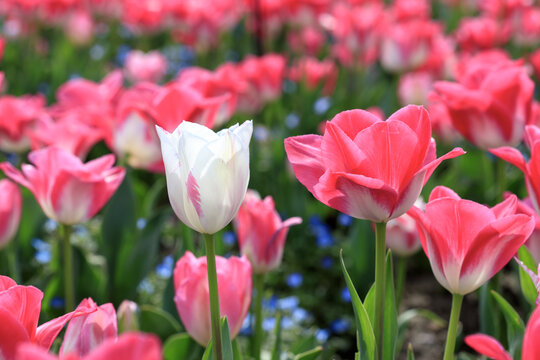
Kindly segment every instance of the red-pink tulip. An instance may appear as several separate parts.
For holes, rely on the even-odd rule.
[[[175,302],[181,319],[188,333],[201,345],[206,346],[211,338],[210,308],[206,257],[197,258],[189,251],[177,262],[174,272]],[[227,259],[216,255],[217,278],[219,297],[219,304],[221,315],[227,317],[230,330],[231,338],[237,335],[248,312],[251,300],[252,282],[252,271],[251,266],[247,258],[231,257]]]
[[[540,347],[538,344],[538,340],[540,337],[540,307],[537,307],[533,312],[529,320],[524,334],[521,360],[536,360],[540,359]],[[465,342],[471,347],[479,353],[495,360],[512,360],[512,357],[507,353],[502,345],[495,339],[487,335],[481,334],[476,334],[465,337]]]
[[[467,345],[474,349],[478,353],[493,359],[496,360],[512,360],[511,356],[497,340],[490,336],[482,334],[473,334],[465,337],[465,341]]]
[[[9,180],[4,179],[0,181],[0,249],[6,246],[15,235],[19,226],[22,209],[22,196],[18,187]]]
[[[540,263],[540,215],[537,213],[531,200],[529,197],[522,200],[518,200],[517,213],[521,213],[529,215],[535,217],[535,228],[533,232],[525,244],[532,256],[536,263]],[[504,192],[504,197],[505,199],[513,195],[508,192]]]
[[[268,195],[263,201],[257,192],[250,190],[247,193],[235,219],[234,223],[238,236],[238,240],[241,252],[250,260],[254,273],[264,273],[272,270],[278,267],[281,262],[284,247],[289,227],[301,223],[303,219],[295,217],[282,221],[278,213],[276,212],[273,199]]]
[[[402,75],[400,78],[398,86],[398,97],[402,105],[412,104],[421,105],[428,105],[428,95],[432,89],[434,81],[432,75],[427,72],[413,72]]]
[[[534,84],[523,67],[508,61],[502,61],[498,64],[487,64],[475,62],[471,62],[467,72],[459,79],[459,83],[448,82],[444,81],[435,83],[435,91],[440,101],[446,105],[455,128],[470,142],[483,149],[487,149],[507,145],[514,146],[520,143],[523,138],[524,128],[533,121],[532,114],[532,104]]]
[[[146,81],[156,83],[162,79],[166,73],[167,69],[167,59],[158,51],[152,51],[147,53],[137,50],[135,50],[128,53],[126,57],[124,66],[126,77],[134,83]]]
[[[39,94],[35,96],[25,96],[21,97],[7,96],[0,97],[0,149],[9,152],[20,152],[28,150],[30,146],[29,130],[35,127],[45,113],[45,98]]]
[[[118,333],[116,312],[112,304],[108,303],[98,307],[91,298],[82,301],[79,307],[83,306],[96,308],[96,311],[88,314],[71,319],[67,327],[60,350],[60,356],[64,358],[70,356],[82,357],[88,354],[98,347],[109,338],[116,339]]]
[[[0,358],[6,360],[14,360],[18,345],[26,342],[30,342],[37,345],[47,351],[66,323],[72,318],[90,313],[96,310],[91,304],[83,303],[74,311],[39,326],[37,326],[40,314],[43,293],[38,289],[32,286],[27,286],[17,285],[11,278],[4,276],[0,276]]]
[[[526,162],[525,159],[520,151],[511,147],[502,147],[495,149],[490,149],[491,153],[512,164],[521,170],[524,174],[526,187],[528,191],[531,200],[537,212],[540,213],[539,209],[540,199],[540,128],[531,125],[526,127],[525,132],[525,141],[529,148],[531,153],[529,162]]]
[[[477,289],[504,267],[533,231],[535,224],[534,218],[524,214],[516,214],[517,204],[517,198],[512,196],[494,207],[490,208],[472,201],[462,199],[450,189],[439,185],[432,192],[424,212],[414,206],[408,213],[417,221],[420,238],[424,251],[430,262],[434,275],[441,285],[454,294],[465,295]]]
[[[56,147],[50,147],[31,152],[28,157],[34,165],[22,164],[22,173],[7,162],[1,163],[0,168],[14,181],[28,188],[33,193],[46,216],[63,224],[75,224],[83,222],[94,216],[105,204],[116,190],[124,178],[125,172],[123,168],[113,167],[115,159],[113,155],[106,155],[85,164],[76,156]]]
[[[108,339],[87,355],[83,356],[72,355],[59,357],[49,353],[43,349],[29,343],[22,344],[19,348],[15,360],[57,360],[61,359],[68,360],[104,360],[108,359],[123,360],[163,360],[161,344],[158,338],[154,334],[132,333],[126,333],[115,339],[112,338]]]
[[[386,122],[363,110],[353,110],[340,113],[327,123],[323,136],[313,135],[298,136],[285,139],[285,149],[297,178],[321,202],[353,217],[379,222],[390,220],[404,214],[414,203],[419,196],[422,188],[434,170],[443,160],[464,154],[463,149],[457,148],[436,160],[435,142],[431,138],[431,128],[429,116],[424,108],[412,105],[401,109],[392,115]]]
[[[408,214],[404,214],[399,217],[388,221],[386,229],[386,245],[396,254],[400,256],[409,256],[417,252],[421,248],[421,244],[416,226],[416,222]],[[420,208],[425,208],[425,204],[422,198],[419,198],[414,205]]]
[[[325,94],[331,94],[334,90],[338,74],[338,70],[335,64],[330,60],[319,61],[315,58],[305,57],[296,62],[293,67],[290,68],[288,76],[292,80],[298,82],[302,81],[308,90],[315,90],[320,86]]]

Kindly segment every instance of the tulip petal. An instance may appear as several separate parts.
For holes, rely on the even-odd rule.
[[[523,156],[520,151],[514,148],[504,146],[506,147],[501,147],[494,149],[488,149],[492,154],[504,160],[517,167],[525,174],[527,174],[527,165]]]
[[[332,119],[331,123],[338,127],[352,140],[353,140],[359,132],[367,128],[376,123],[381,121],[378,117],[367,111],[359,109],[344,111],[339,113]]]
[[[494,206],[491,210],[496,218],[501,218],[509,216],[515,214],[518,207],[518,201],[517,197],[513,194],[509,194],[504,201]]]
[[[41,301],[43,297],[43,293],[37,288],[30,286],[15,285],[0,293],[0,307],[10,312],[25,329],[30,339],[34,337],[39,318],[41,307]]]
[[[286,152],[295,174],[298,180],[312,193],[314,193],[314,187],[319,182],[319,178],[326,172],[323,163],[321,149],[322,141],[323,137],[316,135],[305,135],[303,136],[299,136],[286,138],[284,142]]]
[[[358,147],[346,133],[331,121],[327,123],[324,136],[321,145],[321,153],[323,157],[324,164],[326,168],[334,172],[345,172],[354,173],[357,168],[359,167],[366,157],[362,151]]]
[[[126,360],[161,360],[162,356],[161,345],[159,340],[156,336],[151,334],[131,333],[125,333],[117,339],[111,339],[107,340],[98,348],[86,357],[85,360],[101,360],[105,359]]]
[[[0,275],[0,292],[8,289],[17,285],[17,283],[9,277]]]
[[[537,307],[534,311],[529,319],[525,332],[523,340],[522,355],[522,360],[536,360],[540,359],[540,346],[538,346],[538,339],[540,339],[540,307]]]
[[[447,187],[443,186],[436,186],[432,191],[429,198],[429,202],[441,198],[449,198],[457,200],[461,200],[461,199],[457,193],[456,193],[451,189]]]
[[[459,148],[455,148],[451,150],[451,151],[435,160],[423,166],[423,167],[419,172],[426,170],[426,174],[424,178],[424,185],[425,185],[431,176],[435,169],[439,166],[442,161],[460,156],[466,153],[463,149]]]
[[[472,348],[477,352],[482,355],[486,356],[495,360],[512,360],[512,357],[506,352],[504,348],[497,340],[490,336],[482,334],[477,334],[471,335],[465,337],[466,344]]]
[[[58,357],[48,353],[47,350],[32,343],[27,342],[20,345],[16,350],[16,359],[19,360],[58,360]],[[10,360],[9,356],[5,359]],[[76,360],[74,359],[64,359],[67,360]]]
[[[0,306],[0,359],[9,360],[14,360],[17,348],[20,344],[30,341],[30,339],[28,331],[18,319],[13,315],[11,310]]]
[[[459,293],[464,295],[475,290],[488,280],[505,266],[512,258],[528,238],[534,229],[535,224],[535,220],[529,216],[521,214],[509,216],[490,222],[475,238],[472,242],[466,254],[463,258]],[[497,238],[497,242],[492,240]],[[485,245],[490,243],[490,247]]]

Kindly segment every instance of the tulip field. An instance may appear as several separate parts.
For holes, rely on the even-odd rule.
[[[434,360],[540,360],[540,2],[533,0],[0,0],[0,360],[184,360]]]

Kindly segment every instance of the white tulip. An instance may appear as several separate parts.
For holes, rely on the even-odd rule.
[[[252,133],[252,121],[247,121],[240,125],[236,124],[228,129],[224,129],[216,133],[205,126],[190,122],[183,121],[174,132],[170,133],[156,125],[161,144],[162,155],[165,167],[169,198],[173,209],[180,220],[191,228],[201,233],[214,234],[223,228],[235,217],[247,191],[249,179],[249,144]]]

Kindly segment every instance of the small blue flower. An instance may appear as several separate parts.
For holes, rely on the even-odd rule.
[[[341,291],[341,299],[346,302],[351,302],[351,296],[349,291],[347,287],[344,287]]]
[[[294,325],[294,324],[293,320],[289,317],[286,316],[281,319],[281,321],[280,325],[282,329],[289,329],[293,327]]]
[[[330,332],[326,329],[320,329],[315,333],[315,337],[318,342],[323,343],[327,341],[330,335]]]
[[[327,248],[333,245],[334,241],[334,240],[331,234],[327,232],[323,232],[317,236],[316,239],[317,246],[321,248]]]
[[[273,330],[275,326],[275,322],[276,322],[274,317],[270,317],[263,320],[263,322],[262,326],[264,331],[268,332]]]
[[[7,161],[12,165],[16,167],[17,167],[18,161],[19,163],[19,158],[18,154],[14,153],[8,153],[7,156]]]
[[[231,246],[235,244],[237,240],[236,241],[236,236],[234,232],[230,231],[228,231],[224,233],[222,239],[224,244]]]
[[[251,317],[252,316],[248,313],[242,324],[242,326],[240,332],[241,335],[248,336],[252,334],[251,321],[252,321]]]
[[[293,273],[289,275],[288,274],[286,281],[288,286],[289,286],[292,288],[297,288],[302,285],[303,280],[303,276],[299,273]]]
[[[117,62],[118,66],[124,66],[125,60],[128,54],[131,50],[131,49],[128,45],[124,44],[121,44],[117,49],[116,60],[116,64]]]
[[[58,228],[58,224],[55,220],[51,219],[48,219],[45,223],[44,225],[45,231],[51,233],[57,229]]]
[[[329,256],[324,256],[321,260],[321,267],[324,269],[328,269],[332,267],[334,262],[334,260]]]
[[[309,318],[309,312],[302,308],[297,308],[292,311],[292,318],[297,322],[301,322]]]
[[[65,305],[65,301],[64,298],[58,297],[54,297],[50,300],[50,304],[51,308],[56,309],[64,309]]]
[[[348,227],[352,224],[353,220],[354,219],[350,216],[346,214],[340,213],[337,218],[337,221],[341,226]]]
[[[259,126],[255,126],[253,133],[253,137],[259,142],[263,142],[267,141],[270,137],[270,133],[268,129],[265,127],[261,125],[257,125]]]
[[[290,114],[286,116],[285,120],[285,124],[289,129],[293,129],[297,128],[300,122],[300,119],[298,115],[294,113],[290,113]]]
[[[299,305],[299,301],[298,297],[294,296],[290,296],[290,297],[283,298],[278,300],[277,303],[277,307],[278,309],[288,311],[286,310],[291,310],[295,309]]]
[[[98,44],[93,45],[90,50],[90,58],[96,61],[100,60],[104,57],[105,53],[105,49],[102,45]]]
[[[273,311],[277,308],[278,300],[277,296],[276,295],[272,295],[270,298],[266,299],[263,298],[263,303],[262,301],[263,308]]]
[[[146,279],[143,279],[139,284],[137,290],[140,292],[144,292],[150,294],[151,294],[155,291],[155,287],[154,286],[151,282]]]
[[[329,109],[331,105],[331,101],[329,97],[322,97],[318,99],[317,99],[315,103],[314,104],[314,110],[315,114],[320,115],[326,113]]]
[[[147,224],[147,220],[144,218],[139,218],[136,223],[137,228],[140,230],[144,229],[145,228]]]
[[[331,323],[330,328],[332,332],[337,333],[342,333],[348,330],[350,326],[350,322],[348,320],[344,319],[336,319]]]
[[[35,254],[35,258],[38,263],[43,264],[47,264],[51,261],[52,257],[52,255],[50,251],[46,251],[40,250],[42,251],[37,251]]]
[[[169,255],[163,259],[163,261],[161,264],[157,265],[156,270],[157,275],[162,278],[169,278],[172,274],[173,269],[174,261],[173,257]]]

